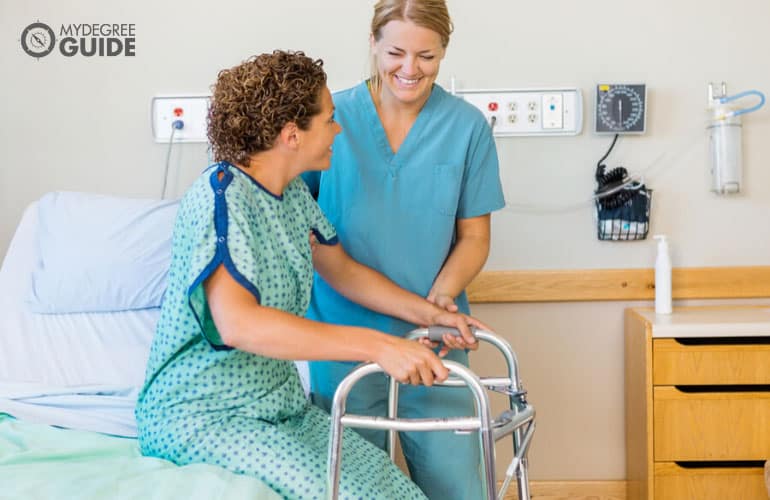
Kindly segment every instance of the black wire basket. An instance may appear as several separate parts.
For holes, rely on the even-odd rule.
[[[617,207],[610,201],[601,198],[596,200],[596,215],[599,240],[623,241],[644,240],[649,232],[649,226],[652,190],[642,184],[629,187],[624,189],[634,191],[633,193],[627,192],[621,198],[626,200]]]

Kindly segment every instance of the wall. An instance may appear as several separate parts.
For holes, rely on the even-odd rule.
[[[674,266],[767,265],[770,230],[766,220],[770,202],[770,170],[766,164],[770,145],[770,113],[766,108],[744,120],[744,193],[724,198],[710,194],[704,135],[707,82],[726,80],[730,92],[756,88],[770,93],[770,67],[762,59],[770,41],[770,4],[766,0],[706,1],[684,0],[639,2],[468,0],[449,0],[456,28],[438,83],[447,84],[453,74],[460,88],[579,87],[584,93],[585,131],[577,137],[499,139],[501,170],[509,208],[493,216],[494,238],[487,269],[548,269],[649,267],[655,253],[651,242],[611,243],[596,241],[590,199],[596,162],[609,146],[610,137],[592,134],[593,91],[598,82],[645,82],[649,88],[648,132],[640,137],[622,137],[607,164],[643,173],[653,193],[652,231],[670,234]],[[159,196],[167,145],[153,144],[149,123],[150,98],[157,94],[206,92],[221,68],[232,66],[252,54],[279,48],[301,49],[324,60],[333,90],[352,85],[366,75],[368,26],[373,0],[217,1],[121,2],[32,0],[25,2],[0,0],[0,152],[0,256],[4,253],[24,206],[49,190],[77,190],[145,197]],[[624,477],[622,426],[622,304],[576,304],[487,305],[475,307],[479,315],[515,340],[541,423],[533,450],[533,479],[616,479]],[[21,30],[38,19],[51,25],[110,22],[136,24],[136,56],[132,58],[66,58],[57,53],[37,61],[20,50]],[[173,149],[170,188],[178,196],[208,161],[204,145],[185,145]]]
[[[502,139],[498,141],[508,202],[511,206],[494,218],[495,239],[488,269],[538,268],[543,269],[649,267],[654,259],[653,244],[597,242],[588,198],[594,185],[592,174],[612,137],[594,135],[591,115],[596,82],[646,82],[648,89],[648,118],[646,135],[622,137],[606,164],[611,168],[619,164],[643,176],[653,190],[652,231],[670,235],[674,266],[751,265],[769,262],[770,226],[761,222],[770,207],[770,170],[767,166],[770,130],[770,115],[767,108],[744,119],[744,194],[733,197],[721,197],[710,193],[704,128],[707,82],[725,80],[731,93],[756,87],[770,93],[770,68],[755,57],[770,40],[763,23],[770,15],[769,2],[745,0],[734,3],[683,0],[634,3],[622,1],[609,4],[597,2],[483,2],[488,11],[457,1],[458,26],[454,53],[442,71],[456,74],[465,87],[571,85],[582,89],[588,116],[581,136],[564,138]],[[456,60],[470,49],[475,56]]]

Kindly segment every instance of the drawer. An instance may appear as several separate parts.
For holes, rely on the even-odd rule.
[[[725,500],[729,499],[742,500],[766,500],[768,496],[765,486],[763,467],[686,468],[674,463],[656,463],[654,470],[654,500]]]
[[[653,391],[654,461],[717,460],[764,460],[770,457],[770,392],[717,392],[699,393],[684,392],[675,387],[655,387]]]
[[[758,339],[756,344],[737,344],[721,343],[730,339],[695,339],[696,342],[714,342],[703,344],[683,344],[675,339],[654,339],[653,344],[653,385],[699,385],[756,384],[770,384],[770,344],[764,343],[765,339]]]

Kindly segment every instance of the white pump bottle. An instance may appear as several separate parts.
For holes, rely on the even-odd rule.
[[[658,240],[657,255],[655,265],[655,310],[656,314],[670,314],[672,311],[672,282],[671,278],[672,272],[672,267],[668,244],[667,240],[665,235],[655,235],[654,238]]]

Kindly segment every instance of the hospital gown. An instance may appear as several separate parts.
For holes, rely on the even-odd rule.
[[[203,289],[203,281],[221,265],[262,304],[303,317],[309,304],[313,270],[309,237],[311,230],[321,244],[337,244],[335,231],[315,203],[301,178],[291,182],[280,197],[271,193],[236,166],[223,162],[209,168],[194,184],[182,200],[173,236],[173,254],[168,286],[149,359],[145,384],[140,394],[136,411],[142,454],[168,459],[178,464],[203,463],[216,464],[234,472],[257,476],[285,498],[323,498],[325,493],[326,462],[330,424],[328,414],[307,402],[294,362],[257,355],[227,347],[216,330]],[[387,455],[348,429],[344,435],[340,498],[364,498],[389,499],[424,498],[421,492],[389,460]]]

